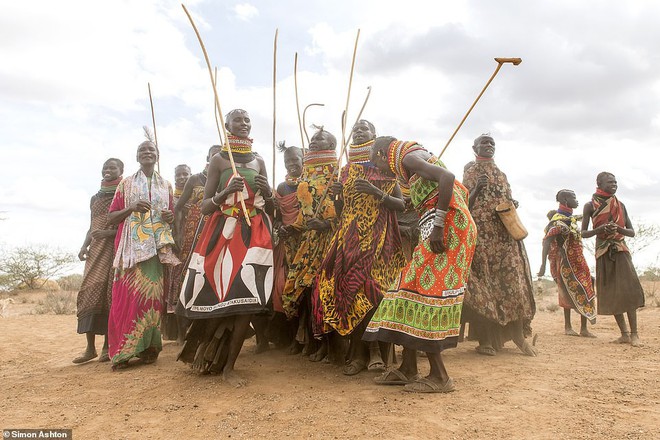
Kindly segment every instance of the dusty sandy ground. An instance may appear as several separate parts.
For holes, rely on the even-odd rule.
[[[660,439],[660,307],[639,310],[640,332],[644,347],[636,348],[609,343],[618,335],[613,317],[601,317],[593,328],[597,340],[563,336],[563,312],[546,309],[557,297],[546,291],[533,324],[540,353],[536,359],[522,356],[511,342],[494,358],[476,355],[474,342],[466,342],[445,354],[445,361],[458,389],[449,395],[410,395],[398,388],[373,385],[373,373],[364,372],[354,377],[343,376],[338,366],[313,363],[300,356],[289,356],[278,350],[254,355],[254,340],[248,340],[237,363],[238,371],[250,380],[248,387],[238,389],[229,387],[216,376],[196,376],[186,365],[174,361],[178,347],[169,341],[155,365],[142,365],[113,373],[109,365],[93,361],[79,366],[70,362],[85,346],[84,336],[75,334],[76,318],[72,315],[30,315],[36,293],[10,306],[7,316],[0,320],[0,428],[72,428],[75,439],[256,438],[311,438],[574,439]],[[426,358],[420,358],[420,366],[427,370]]]

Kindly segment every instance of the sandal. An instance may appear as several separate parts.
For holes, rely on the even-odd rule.
[[[386,367],[386,366],[382,359],[378,358],[370,362],[367,368],[368,371],[383,371]]]
[[[351,376],[356,375],[365,369],[366,369],[366,362],[363,360],[353,360],[344,366],[343,371],[342,371],[344,375]]]
[[[79,356],[75,358],[72,362],[75,364],[79,364],[87,362],[97,357],[98,355],[96,351],[92,352],[94,353],[88,353],[84,352]]]
[[[496,356],[496,350],[491,346],[482,346],[480,345],[475,348],[478,354],[489,356]]]
[[[392,369],[374,378],[374,383],[381,385],[405,385],[411,383],[420,378],[418,374],[412,377],[408,378],[404,373],[397,369]]]
[[[444,384],[440,384],[426,377],[417,380],[404,386],[403,390],[407,392],[418,393],[447,393],[455,391],[455,387],[452,378],[449,378]]]

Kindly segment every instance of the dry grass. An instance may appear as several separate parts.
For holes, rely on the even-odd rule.
[[[67,315],[76,314],[76,297],[74,292],[51,292],[47,293],[44,299],[40,300],[34,310],[34,313],[40,315],[44,314]]]

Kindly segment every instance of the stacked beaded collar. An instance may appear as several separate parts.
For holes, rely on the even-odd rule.
[[[390,145],[388,149],[388,163],[391,171],[398,176],[405,182],[409,182],[410,177],[403,164],[403,160],[407,154],[416,151],[425,150],[421,145],[414,141],[401,141],[395,140]]]
[[[252,153],[252,147],[253,139],[249,138],[240,138],[235,136],[231,134],[228,134],[227,137],[229,144],[231,147],[232,153],[239,154],[248,154]],[[226,144],[223,144],[222,153],[228,153],[228,149]]]
[[[567,206],[560,203],[559,206],[558,210],[557,212],[559,213],[567,216],[571,216],[573,213],[573,209]]]
[[[375,140],[371,140],[364,143],[356,145],[349,145],[348,159],[349,163],[356,163],[358,164],[362,163],[366,163],[370,161],[370,154]]]
[[[331,164],[336,164],[337,160],[336,153],[334,150],[330,150],[310,151],[308,150],[303,159],[303,164],[305,167],[309,166],[313,166]]]
[[[119,178],[113,181],[108,182],[104,180],[101,181],[101,186],[98,192],[99,195],[114,195],[115,192],[118,185],[122,179],[121,175]]]

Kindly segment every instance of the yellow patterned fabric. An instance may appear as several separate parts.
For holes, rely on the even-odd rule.
[[[298,308],[303,292],[307,289],[312,287],[322,261],[325,255],[334,231],[334,220],[336,216],[333,202],[330,197],[322,197],[327,189],[337,165],[337,157],[331,157],[321,160],[310,152],[305,158],[304,169],[297,190],[297,196],[300,209],[298,216],[293,225],[301,234],[301,245],[290,263],[282,299],[283,309],[288,317],[297,316]],[[307,221],[313,217],[320,203],[321,205],[319,212],[319,218],[325,220],[332,220],[332,227],[323,231],[307,230]],[[325,151],[324,156],[329,152]]]
[[[315,335],[327,333],[335,329],[341,336],[351,334],[369,312],[379,304],[383,296],[405,264],[396,217],[393,211],[384,208],[379,199],[371,195],[359,193],[355,190],[356,179],[364,179],[369,181],[387,194],[391,194],[396,185],[395,180],[383,175],[375,167],[352,163],[343,168],[340,178],[343,185],[343,206],[340,222],[320,271],[317,289],[312,297],[314,319],[313,326]]]

